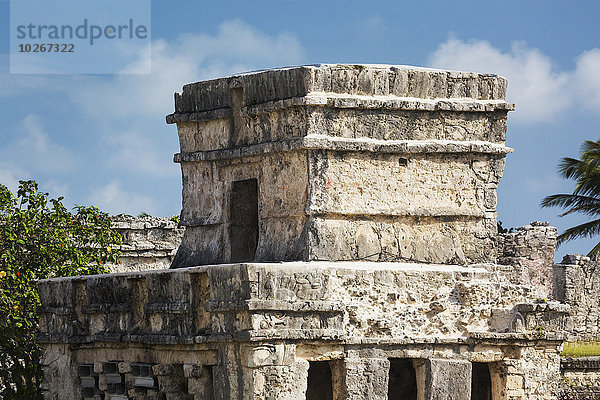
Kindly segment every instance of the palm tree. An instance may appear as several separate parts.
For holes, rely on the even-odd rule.
[[[551,207],[558,206],[567,210],[559,216],[564,216],[576,212],[585,214],[594,220],[570,228],[558,236],[558,244],[583,237],[592,237],[600,234],[600,139],[596,141],[585,141],[582,146],[580,158],[576,159],[567,157],[562,159],[559,165],[559,172],[565,179],[573,179],[577,182],[573,194],[558,194],[547,196],[541,203],[541,207]],[[589,257],[596,258],[600,253],[600,242],[588,253]]]

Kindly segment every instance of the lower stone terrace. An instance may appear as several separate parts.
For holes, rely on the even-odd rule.
[[[45,280],[38,285],[42,301],[40,337],[45,353],[47,399],[337,399],[552,399],[556,394],[560,377],[560,347],[568,322],[568,305],[551,302],[536,302],[536,290],[530,286],[510,283],[503,269],[492,264],[465,266],[370,262],[297,262],[265,264],[235,264]]]

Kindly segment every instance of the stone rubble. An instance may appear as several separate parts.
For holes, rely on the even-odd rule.
[[[121,214],[112,217],[112,227],[120,233],[122,238],[122,244],[115,249],[121,252],[120,264],[109,264],[110,272],[125,272],[169,268],[172,262],[183,236],[185,229],[179,227],[177,223],[169,218],[148,216],[137,218]]]

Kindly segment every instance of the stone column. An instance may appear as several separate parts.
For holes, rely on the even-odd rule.
[[[378,358],[348,358],[332,362],[333,396],[334,400],[387,400],[389,367],[390,363],[388,359]]]
[[[45,345],[42,363],[45,380],[41,385],[44,392],[44,400],[57,400],[81,397],[81,381],[78,375],[78,371],[73,359],[74,353],[70,349],[68,344],[49,344]]]
[[[471,377],[472,367],[470,361],[460,360],[438,359],[427,359],[419,363],[415,363],[415,367],[417,378],[417,384],[419,391],[418,396],[418,400],[463,400],[471,398]]]
[[[280,343],[244,343],[237,345],[227,345],[222,348],[219,357],[219,365],[214,369],[215,386],[214,399],[219,400],[239,399],[248,400],[289,400],[304,399],[306,393],[309,362],[295,358],[295,345]]]

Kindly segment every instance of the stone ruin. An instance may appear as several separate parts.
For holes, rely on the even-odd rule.
[[[111,217],[111,227],[118,231],[122,239],[121,245],[117,246],[116,250],[120,251],[120,264],[108,264],[110,272],[128,272],[169,268],[181,242],[185,229],[178,226],[178,223],[171,218],[146,216],[137,218],[127,215],[122,214]]]
[[[314,65],[262,71],[186,85],[175,96],[175,111],[166,121],[177,124],[181,150],[174,158],[182,167],[184,236],[170,269],[45,280],[38,284],[42,303],[39,340],[44,350],[46,399],[218,399],[261,400],[274,399],[543,400],[556,398],[561,374],[560,350],[565,337],[579,322],[570,315],[569,299],[577,298],[572,281],[580,278],[573,264],[552,267],[556,230],[539,223],[498,238],[496,222],[496,190],[509,148],[505,147],[506,118],[513,105],[505,102],[506,80],[499,76],[399,66],[353,65]],[[581,334],[591,333],[584,323]]]

